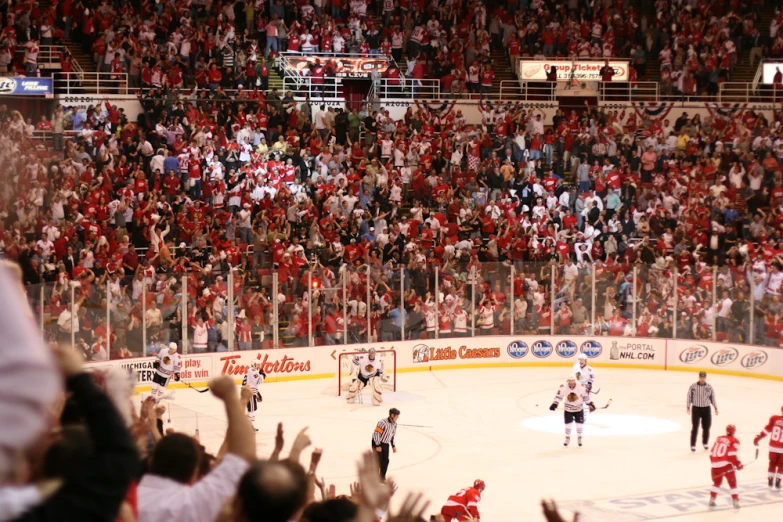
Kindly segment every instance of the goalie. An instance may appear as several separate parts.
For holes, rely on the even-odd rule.
[[[389,379],[384,374],[384,368],[382,360],[378,357],[375,349],[371,349],[365,354],[354,356],[353,365],[358,367],[358,371],[354,377],[347,393],[346,398],[349,403],[354,403],[358,397],[361,403],[361,397],[362,389],[369,385],[372,393],[372,403],[377,406],[383,403],[381,387],[381,382],[385,382]]]

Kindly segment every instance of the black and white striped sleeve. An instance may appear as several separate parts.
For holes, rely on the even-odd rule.
[[[396,429],[396,425],[387,419],[381,419],[378,423],[373,433],[373,444],[377,446],[383,444],[390,444],[394,447],[394,437]]]

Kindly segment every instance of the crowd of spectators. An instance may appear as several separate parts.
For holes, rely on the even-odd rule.
[[[162,343],[181,342],[184,329],[191,351],[271,348],[276,323],[281,346],[323,344],[418,338],[481,335],[514,333],[625,334],[727,340],[779,345],[783,321],[779,249],[782,149],[779,112],[772,121],[754,112],[657,120],[596,108],[556,113],[545,129],[542,116],[517,105],[483,107],[484,125],[468,125],[459,112],[410,108],[398,122],[382,111],[344,111],[285,100],[250,105],[155,98],[138,124],[109,104],[86,111],[58,108],[51,120],[55,129],[82,126],[75,138],[53,153],[27,137],[19,113],[3,115],[0,161],[8,175],[0,208],[4,221],[0,244],[6,256],[21,263],[31,299],[52,338],[75,339],[86,355],[97,360],[154,353]]]
[[[80,354],[72,348],[44,343],[30,321],[32,312],[26,305],[19,272],[5,262],[0,267],[0,295],[6,311],[0,319],[0,370],[6,377],[0,385],[4,398],[0,418],[4,426],[0,456],[0,517],[1,521],[50,522],[86,519],[131,522],[262,522],[374,522],[383,519],[392,522],[422,522],[429,503],[422,503],[422,495],[409,493],[396,510],[390,510],[390,501],[397,489],[393,480],[381,480],[377,456],[369,450],[359,458],[357,481],[351,485],[350,495],[337,496],[336,488],[317,476],[323,449],[314,448],[305,469],[303,453],[312,443],[304,428],[296,436],[285,458],[282,454],[286,442],[282,423],[278,423],[271,455],[257,456],[256,433],[244,411],[252,393],[248,386],[238,389],[230,376],[219,376],[208,383],[211,393],[224,404],[227,424],[224,441],[216,453],[210,453],[197,439],[162,423],[165,407],[149,397],[133,405],[133,375],[119,369],[86,371]],[[544,515],[551,521],[558,514],[545,504]]]
[[[441,90],[449,92],[456,81],[455,92],[473,91],[494,81],[491,51],[506,52],[512,63],[517,56],[600,58],[619,57],[632,61],[631,82],[647,77],[647,63],[652,55],[659,57],[664,94],[716,94],[719,83],[730,79],[737,61],[748,58],[751,64],[767,56],[783,55],[783,35],[777,35],[782,15],[776,14],[768,28],[761,26],[762,0],[729,3],[656,1],[652,10],[644,5],[602,2],[581,4],[575,0],[551,3],[540,0],[492,4],[479,0],[428,5],[408,0],[351,1],[247,2],[240,0],[216,4],[199,2],[183,7],[170,2],[115,3],[92,0],[65,0],[42,9],[36,3],[20,1],[8,8],[2,33],[0,67],[10,66],[17,48],[26,47],[18,68],[34,75],[39,46],[54,43],[65,37],[82,44],[99,71],[116,76],[127,72],[130,86],[170,90],[199,88],[215,97],[219,89],[232,94],[241,85],[245,92],[265,91],[270,68],[280,52],[373,55],[386,55],[397,62],[387,73],[393,80],[403,74],[413,79],[436,78],[447,83]],[[313,63],[308,72],[317,83],[335,73],[326,61],[322,64]],[[71,71],[71,56],[64,56],[63,71]]]

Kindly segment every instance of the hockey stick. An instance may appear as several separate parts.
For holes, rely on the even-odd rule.
[[[752,464],[758,460],[759,456],[760,449],[756,447],[756,451],[754,459],[743,465],[743,469],[749,465]],[[725,472],[718,476],[722,477],[727,474],[739,470],[735,467],[732,467],[732,469]]]
[[[427,428],[433,428],[433,426],[428,426],[409,424],[405,424],[397,423],[398,426],[408,427]]]
[[[600,393],[601,389],[599,387],[597,390],[593,391],[591,389],[590,393],[596,395],[598,395]]]
[[[606,409],[611,405],[612,401],[612,399],[610,398],[605,406],[597,409]]]
[[[191,385],[190,383],[182,381],[187,387],[199,393],[205,393],[209,391],[209,388],[208,388],[201,390],[196,388]]]

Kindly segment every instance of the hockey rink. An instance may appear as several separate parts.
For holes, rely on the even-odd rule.
[[[548,411],[558,387],[569,375],[569,369],[542,367],[429,371],[398,374],[397,392],[384,394],[385,404],[375,408],[366,389],[364,404],[348,404],[336,395],[336,379],[263,384],[260,389],[263,396],[256,419],[259,458],[271,454],[277,421],[283,421],[287,451],[297,432],[306,426],[313,443],[302,459],[306,466],[313,446],[325,449],[318,473],[345,495],[355,478],[358,453],[369,448],[373,428],[392,406],[401,409],[400,423],[427,427],[398,427],[396,439],[398,453],[392,454],[389,474],[401,487],[395,498],[399,503],[407,490],[426,491],[431,513],[438,512],[448,496],[482,478],[488,486],[479,505],[482,522],[541,520],[540,498],[555,498],[564,513],[580,510],[582,522],[625,522],[648,520],[727,521],[768,519],[783,513],[783,493],[767,489],[767,439],[761,442],[759,460],[738,473],[741,509],[733,510],[725,482],[715,510],[706,507],[711,483],[709,453],[700,447],[692,454],[689,445],[690,417],[686,412],[686,392],[698,373],[596,368],[595,405],[600,408],[612,399],[611,407],[588,415],[582,448],[577,447],[575,429],[570,447],[563,447],[563,413]],[[713,418],[712,441],[730,423],[737,425],[741,460],[745,465],[754,459],[753,438],[783,405],[783,387],[780,382],[710,374],[708,381],[715,387],[720,415]],[[197,428],[203,445],[216,453],[227,426],[221,404],[210,394],[180,388],[169,403],[172,428],[193,434]]]

